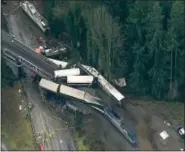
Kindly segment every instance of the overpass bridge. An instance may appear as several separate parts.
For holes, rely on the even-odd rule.
[[[36,73],[43,78],[47,79],[48,80],[54,80],[54,71],[58,69],[58,66],[46,58],[42,55],[39,55],[33,50],[32,49],[21,42],[15,39],[14,37],[3,31],[1,31],[2,35],[2,43],[1,48],[2,46],[2,54],[4,58],[16,63],[21,63],[21,66],[23,66]],[[79,99],[79,93],[81,94],[85,94],[84,91],[80,91],[80,90],[69,87],[62,84],[60,85],[64,87],[62,94],[65,95],[69,96],[73,98]],[[99,99],[95,97],[90,94],[86,93],[86,98],[82,98],[80,97],[81,100],[88,104],[99,107],[98,102]],[[74,89],[77,93],[75,94],[73,93]],[[52,83],[52,81],[49,82]]]
[[[1,48],[3,57],[10,60],[14,62],[18,62],[22,64],[23,66],[36,73],[40,76],[49,79],[54,79],[54,70],[58,69],[57,65],[54,64],[42,55],[38,55],[35,51],[21,42],[17,40],[12,36],[1,30],[2,39],[1,40]]]

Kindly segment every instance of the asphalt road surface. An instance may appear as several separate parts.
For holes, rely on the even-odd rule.
[[[28,61],[32,63],[33,61],[33,64],[42,70],[43,70],[50,74],[51,75],[55,74],[54,73],[53,71],[58,68],[57,67],[56,65],[56,68],[54,68],[45,60],[38,57],[40,55],[38,55],[31,49],[29,47],[25,48],[21,47],[24,45],[21,46],[16,44],[18,44],[19,43],[14,40],[12,43],[12,39],[9,35],[2,33],[2,40],[1,47],[4,48],[8,49],[12,51],[18,56],[20,56],[27,60]],[[19,37],[15,37],[15,39],[17,38]]]
[[[41,102],[41,97],[39,93],[39,90],[37,85],[32,83],[31,80],[32,79],[28,79],[24,81],[24,84],[25,90],[27,93],[28,100],[32,103],[34,107],[32,110],[32,122],[35,129],[35,133],[38,138],[37,137],[37,142],[41,142],[39,136],[44,136],[42,135],[46,134],[46,139],[47,141],[45,145],[47,150],[75,150],[75,147],[71,136],[67,126],[65,122],[60,119],[51,112],[45,104]],[[51,137],[49,135],[50,133]]]

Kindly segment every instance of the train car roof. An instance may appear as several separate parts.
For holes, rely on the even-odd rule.
[[[70,68],[72,69],[68,69],[56,70],[54,71],[55,77],[63,77],[71,75],[80,75],[80,69],[78,68]]]
[[[120,101],[125,98],[118,90],[107,81],[104,77],[100,75],[98,78],[99,83],[106,89],[107,89],[107,91],[111,94],[119,101]]]
[[[94,79],[94,77],[92,76],[67,76],[67,82],[70,83],[92,83]]]
[[[61,89],[59,89],[61,94],[67,95],[78,99],[83,100],[84,98],[85,92],[71,87],[69,87],[65,85],[62,85],[61,83],[60,88]]]
[[[63,67],[61,68],[65,68],[67,66],[68,62],[57,60],[49,58],[48,59],[54,63],[59,66],[60,65]]]
[[[53,82],[42,78],[39,83],[39,86],[43,88],[51,91],[57,93],[57,91],[59,86],[60,85]]]

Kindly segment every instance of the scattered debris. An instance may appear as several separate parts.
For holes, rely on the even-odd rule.
[[[31,110],[33,106],[30,102],[28,105],[29,110],[30,109]]]
[[[42,53],[44,49],[44,47],[43,46],[39,46],[39,47],[41,51]]]
[[[21,112],[22,108],[22,105],[19,105],[19,109]]]
[[[41,49],[40,48],[36,48],[35,51],[37,54],[41,54]]]
[[[160,134],[160,135],[164,141],[165,140],[169,137],[169,136],[167,132],[166,131],[162,131]]]
[[[17,91],[20,93],[22,93],[22,90],[20,89]]]
[[[169,122],[165,121],[164,120],[164,124],[168,125],[166,126],[171,126],[171,124]]]
[[[167,123],[167,126],[171,126],[171,124],[169,123]]]
[[[121,87],[125,87],[126,86],[126,82],[125,78],[121,78],[119,79],[115,79],[114,82],[117,86]]]
[[[61,145],[63,142],[63,140],[60,140]]]

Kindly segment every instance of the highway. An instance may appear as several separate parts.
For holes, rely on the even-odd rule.
[[[54,115],[41,100],[40,91],[38,90],[38,86],[32,83],[32,80],[30,76],[30,72],[27,68],[23,68],[27,74],[27,79],[23,81],[25,91],[27,95],[27,99],[34,105],[32,112],[32,120],[35,131],[37,139],[42,132],[48,133],[50,131],[55,132],[48,140],[44,145],[46,150],[52,150],[65,151],[76,150],[73,139],[66,123]],[[14,34],[16,39],[22,42],[28,46],[25,46],[17,41],[11,42],[12,38],[6,35],[7,34],[2,35],[2,48],[12,49],[11,51],[21,56],[45,71],[50,74],[53,74],[53,72],[57,67],[47,62],[44,57],[36,54],[32,48],[35,48],[39,46],[36,36],[43,36],[40,30],[36,27],[35,27],[31,20],[28,20],[28,16],[19,10],[13,15],[6,16],[10,33]],[[19,4],[18,0],[7,4],[11,5],[6,7],[15,7],[14,4]],[[41,143],[38,138],[37,143]],[[14,65],[10,68],[16,68]],[[30,28],[29,25],[33,25]],[[63,130],[60,128],[65,128]]]
[[[25,90],[27,93],[27,98],[34,106],[34,108],[32,110],[32,118],[33,125],[35,129],[35,133],[37,137],[37,142],[39,143],[41,142],[38,137],[43,135],[43,133],[50,134],[51,134],[51,137],[47,137],[47,141],[45,145],[45,148],[48,150],[57,150],[62,151],[69,150],[75,150],[75,146],[73,142],[73,140],[71,136],[68,128],[65,122],[59,118],[49,110],[47,106],[42,102],[42,99],[39,93],[39,90],[37,85],[32,83],[31,80],[32,79],[27,78],[29,79],[23,81]],[[61,142],[62,140],[62,144]]]
[[[34,65],[50,75],[54,75],[54,73],[53,71],[57,69],[57,66],[55,66],[51,63],[44,57],[41,55],[39,55],[36,53],[30,48],[25,45],[22,44],[18,41],[14,39],[4,32],[2,30],[1,32],[2,35],[1,46],[4,50],[5,48],[11,51],[17,55],[18,56],[20,56],[28,61],[33,64],[34,62]]]

